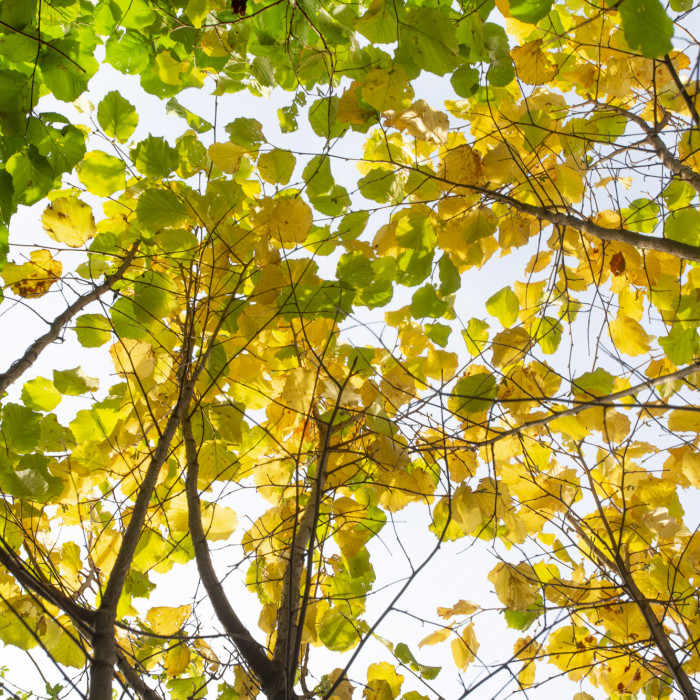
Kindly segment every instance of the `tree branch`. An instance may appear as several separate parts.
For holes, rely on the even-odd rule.
[[[111,289],[112,285],[123,277],[131,264],[137,251],[139,243],[135,243],[130,249],[122,262],[115,272],[107,276],[103,282],[95,287],[89,292],[79,297],[58,316],[51,323],[48,331],[29,346],[22,357],[16,360],[5,373],[0,374],[0,394],[4,393],[10,385],[14,383],[26,370],[30,368],[44,349],[56,340],[64,327],[77,313]]]
[[[578,402],[572,407],[529,422],[525,422],[519,426],[505,430],[485,440],[469,443],[469,447],[473,450],[493,444],[500,440],[510,436],[519,434],[530,428],[543,426],[558,418],[575,415],[585,409],[604,405],[635,394],[640,391],[678,380],[700,371],[700,360],[688,366],[672,373],[648,380],[627,389],[602,397],[587,401]],[[492,433],[496,431],[489,429]]]
[[[232,640],[251,669],[260,681],[264,692],[270,697],[274,697],[273,693],[279,692],[283,675],[276,664],[268,658],[265,647],[256,641],[234,611],[215,572],[201,518],[201,504],[197,484],[199,467],[197,449],[192,430],[190,415],[186,411],[181,420],[186,456],[186,492],[188,507],[188,521],[198,572],[216,615],[230,639]]]
[[[700,192],[700,175],[673,155],[668,147],[659,136],[657,131],[650,127],[644,119],[633,113],[619,106],[603,104],[589,98],[591,103],[602,108],[613,111],[625,117],[637,125],[644,131],[647,143],[652,146],[664,165],[678,178],[687,182],[698,192]]]

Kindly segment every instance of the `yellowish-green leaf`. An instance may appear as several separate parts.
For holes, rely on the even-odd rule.
[[[80,247],[95,235],[96,229],[92,210],[88,205],[77,198],[78,197],[61,197],[53,201],[45,210],[42,217],[43,228],[50,237],[54,240],[72,247]]]

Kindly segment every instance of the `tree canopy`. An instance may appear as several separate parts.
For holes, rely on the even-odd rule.
[[[1,0],[0,11],[0,266],[6,371],[0,377],[0,640],[47,669],[44,697],[171,699],[374,700],[510,696],[631,699],[696,698],[700,684],[700,538],[698,518],[700,399],[700,132],[696,14],[690,0],[353,0]],[[110,69],[140,81],[139,95],[114,87],[92,105],[89,92]],[[0,694],[25,698],[26,670],[0,668]],[[269,94],[280,100],[277,138],[262,121]],[[42,324],[39,337],[20,348],[15,336],[28,319]],[[159,105],[151,134],[142,133],[144,94]],[[242,114],[231,95],[261,97],[259,114]],[[165,114],[179,118],[177,138],[156,130]],[[31,232],[15,223],[29,214],[37,224]]]

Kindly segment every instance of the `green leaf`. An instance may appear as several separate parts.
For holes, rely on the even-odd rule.
[[[235,143],[246,148],[250,148],[259,143],[265,143],[267,139],[262,131],[262,124],[256,119],[249,117],[239,117],[224,127],[224,131],[228,134],[231,140]]]
[[[130,155],[137,169],[146,177],[159,179],[167,177],[177,166],[177,152],[161,137],[150,136],[132,148]]]
[[[438,264],[440,283],[439,291],[442,296],[446,296],[455,293],[461,286],[461,276],[458,269],[454,264],[448,255],[443,255],[440,259]]]
[[[348,241],[356,239],[365,229],[369,218],[369,213],[366,211],[354,211],[344,216],[339,225],[335,236],[344,241]]]
[[[112,326],[110,322],[105,316],[98,314],[85,314],[77,318],[74,330],[77,334],[78,340],[83,347],[98,347],[109,341],[111,337]]]
[[[548,15],[551,10],[553,4],[552,0],[510,0],[509,9],[512,16],[520,21],[528,23],[535,24]]]
[[[423,207],[408,209],[395,219],[397,223],[395,233],[396,239],[400,246],[421,251],[433,250],[437,243],[437,234],[428,209]]]
[[[675,323],[666,338],[659,338],[659,343],[664,350],[669,359],[677,366],[681,366],[692,362],[698,350],[698,346],[700,341],[696,328],[692,327],[685,328],[679,323]]]
[[[457,52],[457,42],[454,21],[447,6],[443,5],[439,8],[420,7],[409,10],[399,26],[399,47],[396,53],[396,59],[410,65],[412,63],[420,68],[438,75],[443,75],[455,69],[460,62]]]
[[[275,148],[270,151],[260,155],[257,164],[258,170],[262,179],[272,184],[279,184],[284,185],[288,184],[292,176],[296,162],[295,156],[289,151],[277,148]]]
[[[318,626],[318,637],[321,642],[328,650],[341,652],[345,651],[355,646],[359,640],[359,634],[356,628],[358,624],[353,620],[348,618],[347,614],[337,608],[333,608],[326,613]]]
[[[549,355],[554,354],[559,347],[562,335],[562,327],[559,321],[553,317],[545,316],[539,322],[537,329],[536,340],[540,346],[542,352]]]
[[[26,407],[33,410],[46,412],[51,411],[61,402],[61,394],[50,380],[38,376],[37,378],[25,383],[22,390],[21,398]]]
[[[166,104],[166,113],[175,115],[186,120],[189,127],[199,134],[209,132],[213,127],[211,123],[182,106],[173,96]]]
[[[437,345],[444,348],[447,344],[452,330],[450,326],[439,323],[434,323],[432,324],[425,324],[424,327],[425,333],[428,338]]]
[[[498,388],[496,378],[485,370],[457,380],[448,402],[449,409],[457,416],[468,419],[472,416],[488,410],[492,405],[497,395]]]
[[[120,159],[100,151],[90,151],[78,165],[76,169],[79,180],[86,187],[87,191],[101,197],[107,197],[124,188],[126,183],[125,163]]]
[[[511,83],[515,77],[514,64],[509,52],[509,43],[504,28],[491,22],[484,24],[484,40],[487,51],[489,67],[487,76],[489,83],[492,87],[503,87]]]
[[[324,98],[317,100],[310,106],[308,119],[311,127],[318,136],[330,139],[336,138],[344,133],[347,128],[345,124],[337,120],[337,113],[339,98],[335,96],[328,98]]]
[[[97,120],[107,136],[117,139],[120,143],[124,143],[134,132],[139,122],[139,117],[134,106],[115,89],[104,96],[97,107]]]
[[[12,403],[3,406],[2,419],[2,424],[0,432],[0,439],[5,445],[5,450],[20,453],[32,452],[36,447],[40,437],[40,426],[41,414],[34,411],[27,407]]]
[[[148,69],[154,58],[153,41],[139,32],[132,30],[128,30],[124,33],[116,32],[109,37],[105,44],[106,56],[106,61],[119,71],[126,74],[139,75]]]
[[[158,231],[165,228],[176,228],[184,223],[187,215],[186,205],[179,199],[175,193],[168,189],[161,189],[151,188],[144,191],[139,198],[136,207],[137,218],[142,226],[151,231]]]
[[[520,309],[518,298],[510,287],[504,287],[486,301],[486,308],[489,313],[497,318],[504,328],[509,328],[517,321],[519,309]]]
[[[530,628],[535,621],[539,618],[541,611],[532,609],[522,610],[505,609],[503,612],[506,623],[509,628],[520,631],[524,631]]]
[[[700,244],[700,212],[696,209],[682,209],[674,211],[665,219],[665,237],[669,239],[696,246]]]
[[[448,308],[448,304],[437,296],[435,288],[431,285],[425,285],[417,290],[413,295],[410,307],[411,315],[417,319],[428,317],[438,318],[443,316]]]
[[[344,254],[339,259],[336,272],[338,279],[354,289],[361,289],[369,286],[374,281],[375,273],[371,262],[361,251],[352,251],[354,252]]]
[[[673,179],[663,191],[662,196],[668,209],[672,211],[687,207],[694,198],[697,193],[690,184],[683,180]]]
[[[467,325],[467,329],[462,331],[462,335],[469,353],[474,357],[480,354],[488,341],[489,333],[489,323],[483,320],[472,318]]]
[[[612,393],[614,385],[614,377],[608,372],[602,368],[598,368],[594,371],[585,373],[573,380],[572,385],[572,391],[577,398],[581,398],[585,400],[594,397],[604,396]]]
[[[439,674],[441,667],[426,666],[418,663],[411,651],[405,643],[398,643],[394,650],[394,654],[398,660],[406,665],[414,671],[420,674],[420,676],[428,680],[433,680]]]
[[[621,213],[624,222],[624,226],[634,231],[642,233],[652,233],[657,225],[658,205],[653,201],[647,198],[640,198],[631,202],[630,207],[621,209]]]
[[[373,44],[387,44],[396,42],[398,38],[398,16],[403,4],[378,0],[372,0],[370,5],[362,16],[354,22],[356,30]]]
[[[622,27],[626,42],[633,51],[638,51],[648,58],[659,58],[670,52],[673,48],[671,40],[674,33],[673,23],[664,10],[663,6],[659,0],[625,0],[616,7],[620,14]]]
[[[64,485],[62,480],[50,474],[47,467],[49,462],[48,458],[40,454],[24,454],[12,468],[6,460],[5,456],[0,457],[0,489],[6,494],[19,498],[41,503],[49,502],[61,493]]]
[[[77,46],[74,41],[58,41],[55,45],[57,51],[49,51],[41,55],[38,62],[44,81],[56,98],[66,102],[71,102],[77,99],[87,88],[89,75],[82,65],[82,58],[76,50]],[[69,58],[56,52],[61,51],[80,64],[76,66]]]
[[[58,391],[63,395],[70,395],[74,396],[81,395],[88,392],[93,392],[99,390],[99,380],[88,376],[79,366],[73,369],[60,371],[58,370],[53,370],[53,384]]]
[[[468,65],[462,65],[451,75],[450,80],[452,86],[458,96],[465,98],[469,98],[473,96],[479,88],[480,82],[480,74],[478,70]]]

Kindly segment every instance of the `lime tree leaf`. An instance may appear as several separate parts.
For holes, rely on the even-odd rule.
[[[166,105],[166,113],[175,115],[186,120],[189,127],[199,134],[205,133],[211,130],[213,127],[211,123],[184,107],[174,97],[169,99]]]
[[[163,137],[150,136],[138,144],[131,150],[130,154],[136,168],[147,177],[158,178],[164,178],[177,168],[177,151],[171,147]]]
[[[158,231],[165,228],[176,228],[185,222],[187,212],[186,207],[172,190],[151,188],[144,191],[139,198],[136,208],[137,217],[141,225],[152,231]]]
[[[510,0],[509,9],[512,16],[523,22],[535,24],[548,15],[553,5],[552,0]]]
[[[47,234],[54,240],[72,247],[81,247],[94,235],[96,231],[94,218],[90,207],[76,197],[61,197],[54,200],[45,210],[42,216],[43,227]]]
[[[519,301],[516,295],[510,287],[505,287],[486,301],[486,308],[489,313],[497,318],[504,328],[510,328],[516,321],[518,317],[519,308]]]
[[[353,647],[359,642],[359,634],[356,627],[357,623],[339,609],[331,609],[323,617],[318,627],[318,637],[322,644],[329,650],[343,652]]]
[[[277,148],[265,153],[259,156],[257,164],[258,170],[262,179],[272,184],[279,184],[284,185],[288,184],[292,176],[296,162],[295,156],[289,151]]]
[[[693,361],[698,350],[698,345],[700,340],[696,329],[692,327],[685,328],[677,322],[672,328],[669,334],[664,338],[659,338],[658,342],[665,351],[667,356],[675,365],[680,366],[687,364]]]
[[[398,660],[405,664],[415,672],[419,673],[422,677],[428,680],[433,680],[439,674],[441,667],[428,666],[418,663],[408,646],[404,643],[398,643],[394,650],[394,654]]]
[[[93,392],[99,390],[99,380],[88,376],[80,366],[70,370],[53,370],[53,384],[58,391],[63,395],[71,395],[76,396],[89,392]]]
[[[573,394],[579,398],[587,399],[598,396],[604,396],[612,393],[614,385],[614,377],[607,371],[598,367],[595,371],[585,373],[573,380],[572,385]]]
[[[496,379],[493,375],[483,369],[468,376],[460,378],[455,384],[448,403],[450,410],[459,417],[466,418],[487,411],[492,405],[496,397],[498,389]]]
[[[122,143],[128,140],[135,130],[138,124],[138,115],[134,106],[116,90],[107,93],[100,102],[97,109],[98,122],[108,137],[115,138]]]
[[[472,318],[469,322],[466,329],[461,332],[464,339],[468,352],[474,357],[480,354],[484,348],[488,340],[489,334],[489,323],[483,320]]]
[[[126,181],[125,164],[121,159],[100,151],[91,151],[86,154],[84,159],[79,163],[76,169],[79,180],[91,194],[103,197],[107,197],[124,188]]]
[[[691,208],[673,211],[665,222],[665,236],[670,239],[696,246],[700,244],[700,213],[697,209]]]
[[[106,317],[99,314],[85,314],[77,318],[75,327],[74,329],[78,337],[80,344],[84,347],[98,347],[108,342],[111,338],[112,325]]]
[[[46,412],[51,411],[61,402],[61,394],[50,380],[38,376],[37,378],[25,383],[22,392],[22,402],[29,408],[33,410]]]
[[[225,131],[229,134],[230,139],[235,143],[246,148],[250,148],[257,144],[267,142],[262,130],[262,124],[257,120],[253,118],[239,117],[224,127]]]
[[[444,6],[437,8],[420,7],[409,10],[399,26],[399,47],[396,58],[407,63],[412,63],[424,70],[443,76],[454,69],[460,62],[457,52],[457,44],[455,24]]]
[[[335,138],[343,134],[347,126],[337,119],[338,104],[339,98],[335,96],[328,98],[324,98],[317,100],[310,106],[308,117],[309,123],[314,132],[319,136],[326,138]]]
[[[658,58],[672,51],[672,39],[674,32],[673,24],[659,0],[623,0],[617,8],[620,14],[625,40],[632,50],[641,52],[646,58]]]
[[[435,288],[431,285],[425,285],[416,291],[413,295],[410,307],[411,315],[416,319],[427,317],[438,318],[444,315],[448,308],[448,304],[443,300],[438,297]]]
[[[40,438],[40,427],[39,423],[42,415],[29,408],[12,402],[3,407],[2,420],[0,438],[8,452],[25,453],[34,451]]]

